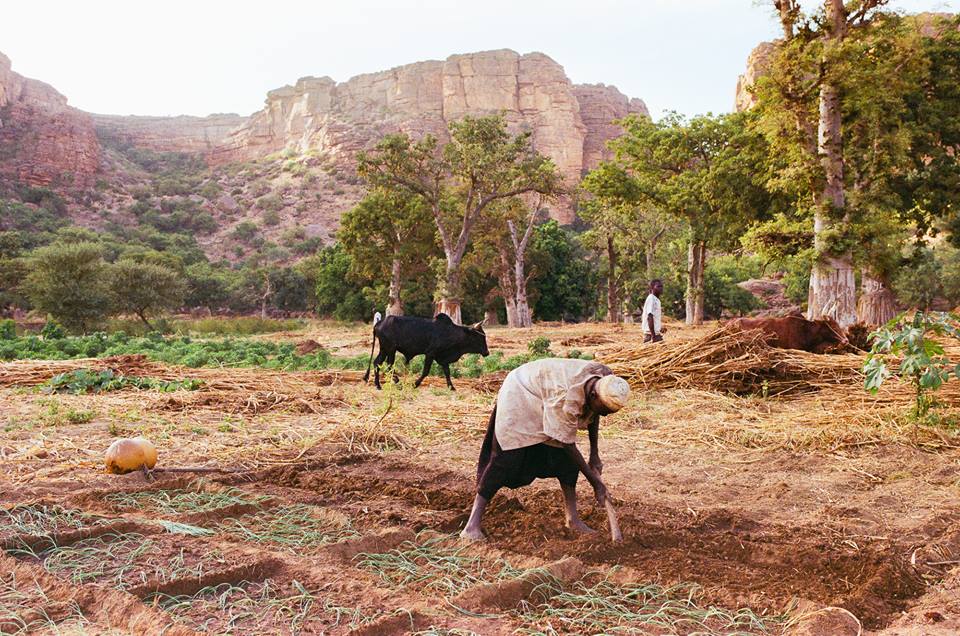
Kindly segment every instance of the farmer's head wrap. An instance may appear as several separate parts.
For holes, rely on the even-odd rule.
[[[630,387],[626,380],[616,375],[608,375],[599,379],[596,384],[596,392],[599,400],[606,408],[612,412],[618,411],[625,406],[629,399],[630,391]]]

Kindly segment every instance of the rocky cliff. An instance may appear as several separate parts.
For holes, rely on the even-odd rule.
[[[754,96],[749,90],[757,79],[766,73],[771,57],[776,49],[776,44],[772,42],[762,42],[752,50],[747,59],[745,72],[738,77],[735,94],[735,110],[739,112],[750,108],[757,102]]]
[[[320,152],[336,160],[348,160],[356,150],[370,145],[385,133],[401,131],[417,136],[429,132],[444,139],[448,123],[468,115],[503,113],[513,131],[530,130],[536,149],[553,159],[564,176],[573,183],[604,156],[606,141],[620,133],[612,120],[632,112],[648,114],[641,99],[629,99],[614,88],[602,85],[574,86],[558,63],[542,53],[519,54],[509,49],[450,56],[444,61],[429,61],[402,66],[386,71],[358,76],[340,84],[327,77],[310,77],[268,93],[264,109],[251,116],[248,122],[233,132],[210,156],[215,163],[250,160],[283,150]]]
[[[164,117],[103,115],[92,114],[98,137],[105,142],[123,145],[133,145],[161,152],[185,152],[206,154],[224,142],[230,132],[247,122],[247,117],[234,114],[216,114],[205,117],[186,116]]]
[[[91,185],[100,165],[100,149],[92,119],[89,115],[67,105],[67,99],[52,87],[42,82],[24,77],[12,71],[10,59],[0,53],[0,178],[32,185],[51,185],[66,188],[81,188]]]

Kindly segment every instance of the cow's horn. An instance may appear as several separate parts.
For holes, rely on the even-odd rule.
[[[485,321],[480,321],[472,326],[473,329],[477,329],[478,330],[482,329],[484,322]]]

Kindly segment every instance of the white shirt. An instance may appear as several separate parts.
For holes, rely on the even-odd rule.
[[[584,389],[588,379],[612,374],[609,368],[594,361],[560,358],[547,358],[527,363],[511,371],[505,379],[498,394],[495,427],[496,438],[502,449],[506,451],[542,443],[557,445],[575,443],[577,430],[587,428],[593,416],[582,417],[586,399]]]
[[[649,334],[648,316],[653,314],[655,335],[661,334],[662,320],[662,316],[661,303],[658,297],[651,293],[648,295],[644,304],[642,315],[642,330],[644,334]]]

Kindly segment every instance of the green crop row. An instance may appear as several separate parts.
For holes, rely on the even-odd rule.
[[[368,363],[368,356],[338,357],[323,349],[304,355],[296,354],[294,343],[237,338],[195,340],[189,337],[164,337],[156,333],[145,337],[132,337],[124,332],[106,333],[99,332],[90,335],[55,338],[43,338],[33,335],[0,339],[0,360],[60,360],[142,354],[154,361],[196,368],[203,367],[255,367],[290,371],[336,369],[364,370]],[[454,377],[478,377],[483,374],[513,369],[530,360],[552,356],[548,348],[538,346],[529,353],[505,357],[498,351],[485,358],[475,354],[466,355],[451,368]],[[422,372],[423,356],[411,360],[406,370],[413,373]],[[435,376],[442,373],[436,364],[431,371]],[[585,357],[576,352],[571,352],[572,357]]]

